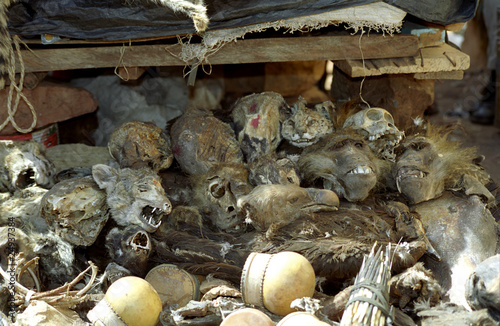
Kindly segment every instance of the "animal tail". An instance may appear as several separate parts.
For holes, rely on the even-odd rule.
[[[14,0],[1,0],[0,3],[0,90],[5,87],[5,75],[8,69],[10,62],[10,55],[12,47],[12,40],[8,28],[8,8],[13,1]]]

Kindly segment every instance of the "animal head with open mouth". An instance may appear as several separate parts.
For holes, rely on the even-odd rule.
[[[107,196],[107,202],[110,209],[111,216],[119,226],[127,226],[131,224],[138,225],[148,232],[154,232],[161,224],[162,219],[171,212],[172,206],[161,185],[160,177],[154,172],[148,168],[134,169],[126,168],[118,169],[102,164],[93,165],[92,173],[94,179],[101,189],[105,189]]]

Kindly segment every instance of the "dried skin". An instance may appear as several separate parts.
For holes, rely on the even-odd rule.
[[[18,189],[23,189],[34,185],[49,188],[54,184],[55,166],[45,156],[45,149],[43,145],[34,141],[0,141],[0,191],[8,191],[13,192]]]
[[[296,104],[292,108],[292,115],[283,122],[281,133],[284,139],[294,146],[302,148],[309,146],[319,141],[320,139],[334,131],[333,122],[331,118],[334,108],[334,104],[330,101],[317,105],[312,108],[307,107],[307,103],[304,98],[300,97]]]
[[[489,176],[475,161],[477,156],[475,148],[462,148],[459,143],[450,141],[447,138],[449,131],[428,125],[425,131],[408,137],[403,141],[397,150],[397,158],[392,173],[398,189],[408,200],[412,204],[423,202],[440,196],[445,189],[460,188],[464,175],[468,175],[480,184],[486,184],[489,180]],[[469,182],[465,184],[466,193],[473,184]],[[488,197],[493,197],[490,193]]]
[[[315,181],[320,181],[324,189],[330,189],[337,193],[338,196],[352,202],[361,201],[366,199],[379,180],[383,179],[388,168],[387,162],[377,159],[362,137],[354,133],[347,131],[342,131],[329,135],[316,144],[308,148],[304,154],[298,159],[298,164],[302,179],[307,183],[311,184]]]
[[[302,215],[307,215],[316,212],[338,210],[339,200],[336,194],[332,191],[323,189],[309,188],[305,188],[292,184],[287,185],[260,185],[256,187],[247,195],[240,197],[237,203],[239,211],[246,216],[246,223],[252,224],[258,231],[268,231],[272,225],[279,226],[283,226],[289,224]]]
[[[242,231],[243,222],[237,213],[237,201],[239,197],[249,193],[252,188],[249,183],[248,178],[248,170],[241,164],[221,164],[212,168],[206,173],[199,176],[193,176],[192,180],[193,188],[193,204],[201,210],[199,211],[208,218],[216,228],[226,231]]]
[[[41,206],[41,214],[45,219],[50,227],[61,237],[74,245],[81,246],[89,246],[93,244],[99,234],[107,221],[109,216],[108,208],[106,202],[106,193],[98,187],[91,176],[64,180],[58,183],[47,192],[42,199]]]
[[[410,207],[420,215],[427,237],[442,259],[440,262],[425,259],[426,265],[434,274],[452,302],[466,306],[465,297],[465,284],[468,277],[474,270],[478,263],[495,254],[499,239],[497,233],[495,220],[478,196],[460,197],[446,191],[440,198],[418,204]]]
[[[280,129],[281,125],[280,116],[280,111],[287,106],[285,100],[280,94],[273,92],[264,92],[262,93],[248,95],[239,99],[233,106],[231,115],[234,123],[239,144],[245,156],[247,162],[251,162],[257,159],[261,156],[274,152],[281,141],[281,136]]]
[[[210,111],[199,110],[190,108],[180,117],[173,123],[170,132],[175,159],[179,164],[184,172],[195,175],[204,174],[214,165],[220,163],[243,163],[243,156],[233,130],[229,125],[214,117]]]
[[[98,184],[100,188],[105,190],[107,195],[107,203],[110,209],[111,218],[120,226],[127,226],[131,224],[138,225],[148,232],[154,232],[161,224],[163,218],[171,212],[172,206],[161,185],[161,180],[157,174],[151,170],[146,168],[138,169],[115,169],[109,166],[101,164],[93,165],[92,171],[94,180]]]
[[[108,142],[108,148],[111,155],[119,164],[121,168],[135,168],[148,167],[157,172],[161,170],[169,168],[173,160],[170,137],[159,127],[152,123],[136,121],[131,121],[123,124],[113,131]]]

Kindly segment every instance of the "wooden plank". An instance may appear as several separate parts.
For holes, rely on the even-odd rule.
[[[460,70],[457,70],[453,71],[449,71],[433,72],[415,73],[414,76],[415,79],[439,79],[458,80],[462,80],[464,76],[464,71]]]
[[[402,57],[414,55],[418,50],[418,37],[410,35],[396,35],[392,36],[374,35],[365,35],[361,39],[357,36],[344,35],[340,36],[292,37],[275,38],[247,39],[229,43],[207,58],[210,64],[227,64],[298,61],[359,59],[363,56],[367,59],[375,58]],[[155,44],[153,45],[136,45],[68,48],[49,48],[22,50],[25,72],[97,68],[132,66],[183,66],[187,64],[175,56],[180,53],[182,44]],[[16,72],[20,71],[19,63],[16,64]],[[362,53],[359,44],[361,44]]]
[[[470,63],[470,59],[468,55],[453,47],[447,44],[443,44],[439,46],[429,47],[420,49],[421,53],[411,57],[386,59],[365,60],[364,66],[362,60],[348,60],[336,62],[336,66],[351,77],[376,76],[387,74],[400,74],[438,72],[447,71],[468,70]]]

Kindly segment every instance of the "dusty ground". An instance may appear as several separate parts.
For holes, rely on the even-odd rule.
[[[487,126],[471,123],[468,118],[468,112],[477,100],[479,96],[479,93],[486,83],[487,78],[484,73],[474,72],[466,72],[463,80],[452,80],[436,81],[435,92],[435,104],[439,113],[427,117],[434,123],[460,123],[463,127],[463,131],[455,134],[457,138],[462,142],[464,146],[476,146],[478,149],[478,153],[484,155],[485,159],[482,165],[490,174],[495,182],[500,184],[500,126]]]

